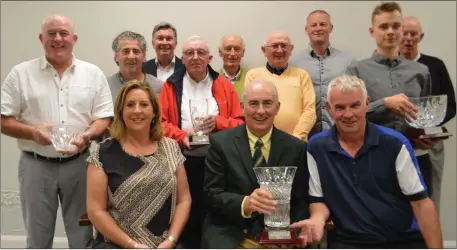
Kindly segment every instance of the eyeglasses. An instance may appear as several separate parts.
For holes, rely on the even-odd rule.
[[[196,52],[198,57],[203,57],[209,54],[209,52],[204,50],[186,50],[188,51],[183,51],[183,55],[187,57],[193,57]]]
[[[276,44],[266,45],[264,47],[275,50],[279,50],[280,48],[284,50],[287,50],[291,48],[291,45],[289,44],[285,44],[280,43]]]

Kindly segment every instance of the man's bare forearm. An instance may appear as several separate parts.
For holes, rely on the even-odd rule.
[[[411,202],[413,210],[418,222],[419,228],[422,234],[426,244],[428,248],[435,249],[437,248],[442,249],[443,245],[442,233],[438,215],[434,204],[430,198],[426,198],[421,200]]]
[[[33,134],[36,129],[33,125],[29,125],[19,122],[15,117],[2,115],[1,118],[1,132],[6,135],[19,139],[33,140]]]
[[[111,122],[111,117],[106,117],[108,118],[103,118],[95,120],[90,126],[89,130],[90,132],[91,137],[96,137],[100,136],[104,133]]]
[[[319,203],[311,203],[309,207],[310,211],[310,219],[316,219],[320,221],[327,221],[329,217],[329,210],[327,206],[323,203],[321,202],[317,202]]]

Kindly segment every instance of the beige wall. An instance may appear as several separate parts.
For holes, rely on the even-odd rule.
[[[256,2],[235,1],[231,2],[119,2],[79,2],[75,1],[61,2],[1,2],[1,82],[15,64],[43,55],[42,48],[38,38],[41,21],[46,15],[57,12],[66,14],[74,21],[79,38],[74,52],[76,57],[96,64],[107,74],[114,73],[117,67],[112,60],[111,41],[121,31],[129,29],[143,34],[150,44],[152,27],[157,23],[166,19],[178,28],[178,43],[177,54],[181,55],[182,41],[191,35],[197,34],[207,39],[214,57],[212,66],[218,68],[222,65],[217,52],[217,47],[222,36],[230,32],[237,32],[245,38],[246,46],[245,63],[251,67],[264,65],[265,61],[260,49],[266,34],[273,29],[281,29],[290,33],[296,51],[306,48],[308,42],[304,29],[306,14],[318,7],[327,10],[332,16],[334,30],[331,39],[333,46],[350,52],[360,59],[370,56],[376,45],[368,33],[371,11],[378,2],[369,1],[361,2],[300,1]],[[441,58],[446,63],[454,84],[456,80],[456,2],[430,2],[409,1],[400,2],[405,15],[415,15],[422,21],[425,34],[425,38],[421,45],[421,51]],[[18,191],[17,166],[19,153],[14,139],[1,135],[1,179],[2,201],[1,224],[2,234],[24,235],[23,226],[16,192]],[[455,241],[456,237],[456,136],[446,141],[446,161],[441,211],[442,217],[442,225],[445,239]],[[63,236],[64,230],[59,216],[56,235]],[[450,131],[455,131],[455,120],[449,123]],[[153,50],[149,46],[148,58],[154,57]]]

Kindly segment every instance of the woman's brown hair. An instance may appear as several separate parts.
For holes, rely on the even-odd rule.
[[[120,139],[125,136],[126,128],[125,122],[123,119],[123,111],[127,95],[131,90],[138,89],[145,91],[148,95],[152,105],[154,116],[150,125],[150,139],[154,141],[160,141],[163,136],[161,120],[161,111],[159,101],[156,93],[146,81],[132,80],[123,84],[116,97],[114,108],[114,120],[111,126],[110,130],[110,134],[112,138]]]

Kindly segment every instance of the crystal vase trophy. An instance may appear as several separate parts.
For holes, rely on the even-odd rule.
[[[423,139],[427,138],[432,139],[446,139],[453,135],[448,132],[444,126],[439,126],[442,122],[446,114],[447,106],[447,95],[436,95],[434,96],[428,96],[412,98],[407,98],[411,103],[416,106],[418,110],[417,115],[417,119],[410,118],[411,122],[407,121],[411,128],[406,131],[406,136],[411,139]]]
[[[189,104],[191,120],[194,130],[196,134],[191,137],[191,140],[190,145],[205,145],[209,144],[209,136],[204,134],[204,133],[201,128],[202,123],[204,116],[205,118],[208,114],[208,99],[190,99]]]
[[[72,144],[73,141],[79,139],[82,134],[89,128],[85,126],[63,125],[45,125],[38,127],[42,132],[49,136],[55,149],[57,152],[64,151],[68,151],[75,150],[76,146]]]
[[[260,188],[271,194],[273,200],[277,201],[276,210],[270,215],[264,215],[265,228],[261,233],[259,243],[263,245],[295,244],[300,244],[300,241],[293,229],[290,229],[290,201],[292,185],[297,168],[293,166],[282,166],[280,167],[260,167],[254,168],[255,175],[260,186]]]

